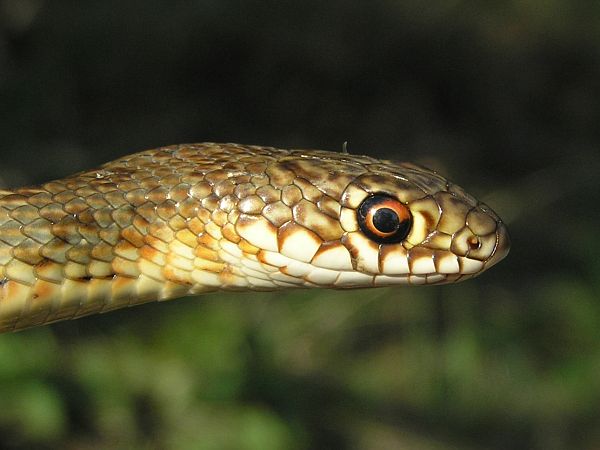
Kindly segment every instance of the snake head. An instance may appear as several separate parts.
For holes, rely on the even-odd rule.
[[[262,264],[272,267],[270,277],[281,283],[347,288],[407,284],[439,284],[459,281],[476,276],[505,257],[510,247],[507,229],[500,219],[490,208],[435,172],[413,164],[378,160],[369,157],[316,151],[293,151],[266,167],[275,201],[261,209],[260,215],[241,215],[236,225],[237,232],[250,243],[260,248],[257,257]]]

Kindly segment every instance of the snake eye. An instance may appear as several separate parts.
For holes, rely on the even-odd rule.
[[[365,235],[374,241],[381,244],[394,243],[398,243],[404,240],[409,233],[412,223],[412,218],[409,209],[399,201],[386,195],[380,194],[375,194],[365,199],[360,205],[358,209],[358,222],[361,229]]]

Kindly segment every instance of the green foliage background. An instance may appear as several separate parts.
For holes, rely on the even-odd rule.
[[[339,150],[347,139],[350,152],[420,162],[438,169],[493,206],[509,225],[514,247],[506,261],[475,280],[455,286],[339,292],[334,291],[208,296],[146,306],[0,337],[0,447],[11,449],[359,449],[600,449],[600,243],[598,233],[600,114],[600,3],[591,1],[339,1],[162,1],[0,0],[0,175],[3,187],[29,184],[60,177],[134,151],[167,144],[210,140]]]

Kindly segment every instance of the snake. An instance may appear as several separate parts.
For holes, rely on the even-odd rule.
[[[437,173],[413,163],[382,160],[367,156],[318,150],[290,149],[228,143],[202,143],[166,146],[129,155],[94,169],[36,186],[0,190],[0,334],[153,301],[167,300],[215,291],[265,291],[301,288],[358,288],[452,283],[475,277],[505,257],[511,245],[506,226],[492,209]]]

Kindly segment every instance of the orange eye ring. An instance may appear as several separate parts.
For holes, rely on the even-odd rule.
[[[396,199],[384,194],[375,194],[366,198],[360,205],[357,211],[357,217],[359,225],[363,233],[372,240],[381,244],[398,243],[403,241],[409,233],[412,225],[412,217],[410,211],[406,206]]]

